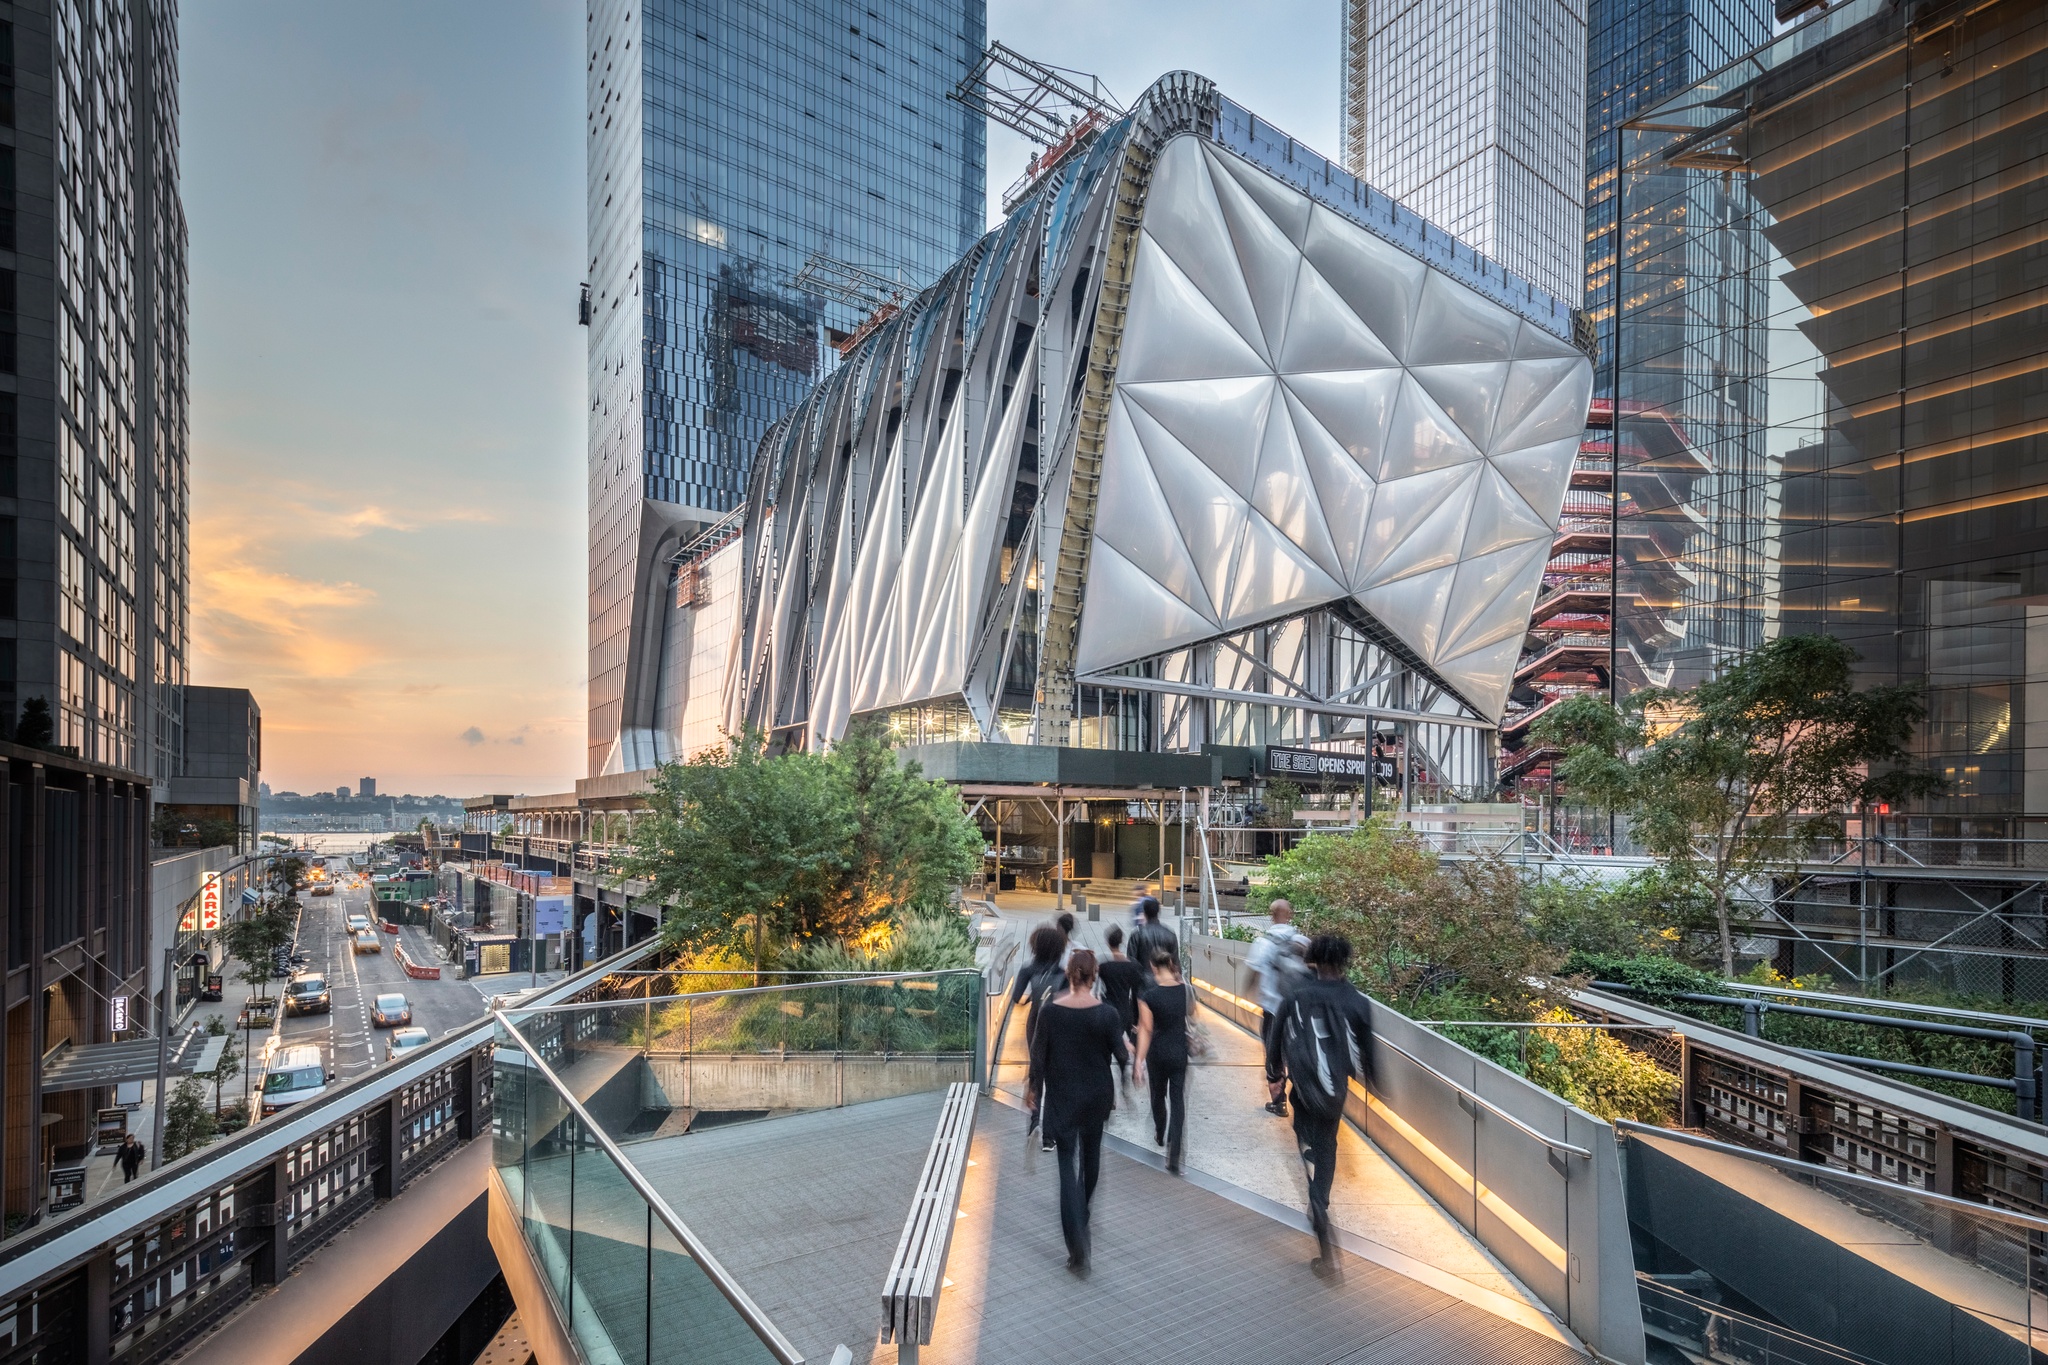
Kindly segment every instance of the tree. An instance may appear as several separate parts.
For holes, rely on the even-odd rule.
[[[234,1075],[241,1064],[241,1055],[235,1038],[226,1021],[218,1016],[209,1016],[205,1025],[208,1036],[225,1036],[227,1041],[223,1051],[214,1069],[205,1074],[213,1080],[215,1087],[215,1111],[217,1115],[222,1105],[222,1092],[225,1081]]]
[[[1563,956],[1530,934],[1518,908],[1523,888],[1514,867],[1493,856],[1445,864],[1414,832],[1375,818],[1354,832],[1311,835],[1286,853],[1269,857],[1265,891],[1293,902],[1301,927],[1312,933],[1339,933],[1352,940],[1355,972],[1369,991],[1405,1013],[1416,1013],[1426,997],[1455,991],[1461,1004],[1501,1017],[1527,1018],[1542,990],[1531,983],[1549,975]]]
[[[1840,832],[1840,813],[1941,791],[1941,779],[1914,766],[1905,747],[1926,709],[1916,686],[1854,687],[1854,651],[1833,636],[1797,635],[1770,641],[1691,690],[1645,689],[1616,706],[1592,694],[1571,698],[1537,723],[1534,739],[1566,749],[1555,775],[1576,796],[1629,817],[1632,837],[1675,876],[1693,879],[1712,903],[1723,975],[1735,974],[1730,899],[1735,890],[1796,862],[1802,844]]]
[[[41,697],[31,697],[24,703],[14,736],[15,743],[32,748],[47,748],[54,740],[54,729],[49,702]]]
[[[174,1160],[202,1146],[218,1132],[218,1120],[206,1103],[203,1084],[195,1077],[187,1076],[180,1080],[170,1097],[165,1116],[163,1161]]]
[[[245,917],[229,921],[221,927],[220,936],[230,955],[240,963],[236,978],[254,988],[259,996],[265,996],[271,976],[271,961],[277,949],[287,946],[293,939],[296,903],[287,900],[255,908]]]
[[[900,910],[933,910],[979,862],[983,840],[951,789],[899,764],[877,728],[861,726],[828,755],[803,752],[771,754],[760,734],[744,734],[685,763],[664,764],[651,778],[647,813],[633,822],[620,875],[650,881],[660,902],[673,908],[663,927],[676,946],[750,955],[758,971],[773,947],[800,947],[817,939],[855,942],[883,927]]]

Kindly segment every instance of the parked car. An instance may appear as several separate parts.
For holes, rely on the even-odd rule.
[[[285,1007],[287,1015],[318,1013],[331,1013],[331,998],[327,982],[323,974],[316,972],[303,972],[292,975],[285,994]]]
[[[412,1013],[406,997],[400,993],[378,994],[374,999],[371,1011],[371,1021],[374,1027],[394,1027],[412,1024]]]
[[[381,953],[383,945],[376,932],[370,929],[357,930],[351,935],[353,942],[353,952],[358,953]]]
[[[301,1044],[277,1048],[266,1056],[261,1086],[253,1102],[256,1107],[251,1120],[270,1117],[282,1110],[323,1094],[333,1077],[326,1071],[322,1051],[317,1045]]]
[[[423,1046],[430,1041],[430,1034],[424,1027],[408,1026],[395,1029],[387,1038],[387,1060],[395,1058],[402,1054]]]

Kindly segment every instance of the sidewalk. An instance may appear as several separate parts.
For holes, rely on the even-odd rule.
[[[1191,1068],[1186,1089],[1185,1166],[1299,1212],[1306,1209],[1306,1181],[1290,1122],[1267,1113],[1262,1051],[1257,1038],[1204,1007],[1198,1010],[1215,1048],[1212,1058]],[[1337,1227],[1384,1250],[1380,1262],[1443,1289],[1451,1279],[1525,1305],[1528,1311],[1549,1318],[1550,1311],[1387,1156],[1348,1123],[1340,1126],[1338,1171],[1330,1207]],[[1148,1090],[1134,1086],[1122,1092],[1106,1132],[1155,1153]],[[1021,1015],[1012,1018],[995,1072],[998,1088],[1021,1097],[1028,1066]],[[994,940],[999,964],[1010,941],[1023,939],[1050,911],[1005,915]],[[1106,921],[1077,923],[1076,943],[1104,955]],[[1005,974],[1011,976],[1028,955],[1021,949]]]

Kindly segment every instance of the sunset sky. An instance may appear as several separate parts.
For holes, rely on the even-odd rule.
[[[193,682],[251,687],[264,713],[264,779],[276,790],[327,790],[369,774],[389,793],[563,792],[582,774],[584,723],[584,335],[574,316],[584,254],[582,5],[558,0],[319,4],[210,0],[182,7],[182,165],[191,261]],[[1164,70],[1195,69],[1303,141],[1336,154],[1337,0],[1270,4],[991,0],[990,34],[1041,60],[1097,72],[1126,103]],[[999,129],[990,137],[990,200],[1016,179],[1031,148]]]

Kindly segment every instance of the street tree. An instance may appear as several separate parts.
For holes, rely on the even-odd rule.
[[[900,765],[879,731],[861,727],[827,756],[806,752],[773,754],[760,734],[744,734],[685,763],[665,764],[652,775],[646,813],[632,823],[620,877],[647,880],[669,912],[663,927],[667,939],[679,947],[751,957],[758,971],[773,949],[824,941],[856,942],[882,927],[901,909],[932,908],[978,864],[981,836],[952,790]]]
[[[1926,708],[1914,685],[1854,686],[1854,651],[1832,636],[1798,635],[1773,639],[1691,690],[1645,689],[1616,706],[1593,694],[1575,696],[1548,713],[1534,729],[1534,739],[1566,750],[1555,776],[1574,797],[1628,817],[1631,837],[1681,882],[1690,880],[1712,904],[1723,974],[1735,973],[1730,899],[1742,889],[1790,868],[1812,839],[1841,834],[1843,814],[1942,790],[1941,778],[1914,765],[1906,747]]]
[[[241,963],[235,977],[256,989],[259,996],[267,994],[273,955],[292,941],[296,916],[296,902],[287,900],[253,908],[246,916],[224,923],[219,933],[229,955]]]

